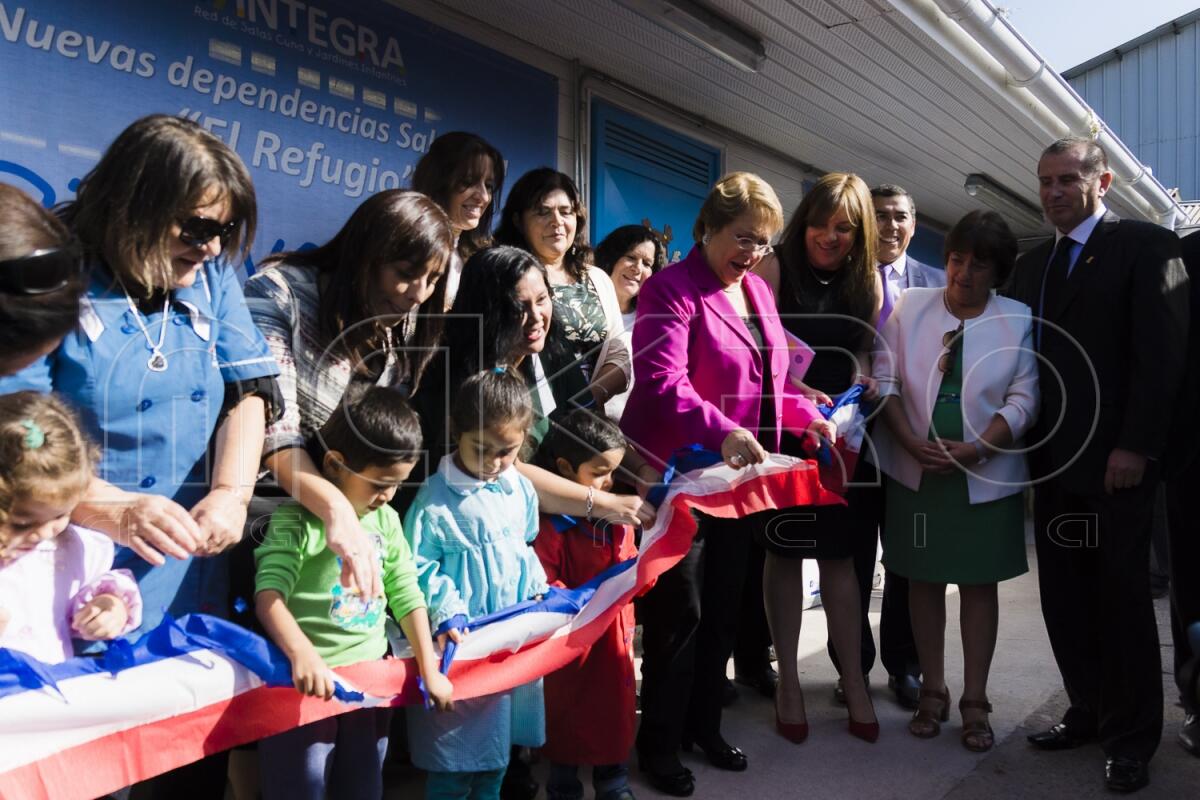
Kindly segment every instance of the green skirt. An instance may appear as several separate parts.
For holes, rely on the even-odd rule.
[[[957,470],[947,475],[924,473],[918,491],[913,491],[892,479],[887,480],[883,562],[890,571],[910,579],[936,583],[959,584],[988,584],[1015,577],[1028,571],[1024,531],[1024,506],[1021,493],[984,503],[970,504],[966,474]],[[952,369],[943,379],[931,423],[930,440],[935,430],[942,438],[961,440],[964,429],[960,398],[961,354]]]

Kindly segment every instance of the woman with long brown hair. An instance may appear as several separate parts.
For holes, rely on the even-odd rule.
[[[437,137],[415,167],[412,179],[412,189],[427,195],[447,213],[455,238],[454,254],[444,275],[437,285],[431,298],[432,307],[447,310],[453,305],[464,263],[472,254],[492,244],[492,223],[497,201],[502,193],[505,174],[505,162],[500,152],[478,134],[452,130]]]
[[[819,404],[861,382],[868,384],[868,393],[874,395],[869,356],[883,293],[876,266],[877,231],[872,200],[866,183],[851,173],[830,173],[821,178],[802,200],[773,255],[763,259],[756,270],[773,288],[784,327],[817,352],[805,377],[807,395]],[[803,559],[819,559],[822,603],[827,615],[832,644],[841,666],[851,734],[872,742],[878,737],[879,729],[861,668],[861,603],[853,560],[857,538],[874,535],[873,524],[860,519],[852,487],[846,505],[812,508],[806,524],[789,523],[782,515],[755,532],[767,553],[764,575],[765,606],[778,658],[780,678],[776,695],[777,728],[784,737],[799,743],[807,736],[808,726],[798,674],[797,653],[803,606]],[[798,441],[785,434],[782,451],[802,455]]]
[[[251,315],[281,367],[280,384],[284,401],[284,416],[267,429],[263,460],[283,489],[325,523],[330,548],[342,555],[357,581],[369,576],[363,590],[378,595],[378,568],[353,510],[339,490],[324,478],[306,449],[306,443],[336,411],[351,381],[401,388],[411,395],[418,387],[441,336],[441,308],[427,315],[432,321],[418,329],[412,323],[448,265],[453,247],[452,227],[445,213],[429,197],[413,191],[387,190],[364,200],[330,242],[312,250],[279,254],[268,259],[261,270],[247,282],[245,291]]]

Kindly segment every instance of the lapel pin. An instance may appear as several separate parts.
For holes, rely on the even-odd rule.
[[[1085,264],[1090,264],[1094,260],[1094,256],[1089,256],[1087,260],[1086,259]]]

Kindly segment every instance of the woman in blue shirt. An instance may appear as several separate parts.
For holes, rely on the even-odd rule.
[[[113,565],[133,571],[144,600],[143,626],[132,637],[157,625],[164,616],[199,611],[222,614],[227,596],[227,566],[217,555],[240,540],[261,454],[267,408],[276,409],[275,363],[248,313],[234,269],[217,258],[231,252],[230,264],[245,257],[255,229],[256,203],[250,176],[236,154],[194,122],[157,114],[138,120],[121,133],[78,187],[77,196],[60,214],[81,242],[90,271],[78,325],[57,348],[15,376],[0,380],[0,394],[27,388],[58,392],[76,407],[87,430],[103,451],[98,476],[72,520],[110,535],[119,545]],[[208,759],[155,780],[153,795],[220,796],[225,780],[223,759]]]
[[[274,395],[275,364],[248,313],[234,269],[216,259],[226,250],[242,258],[254,233],[256,208],[253,188],[245,166],[220,140],[188,120],[156,114],[127,127],[80,184],[76,198],[61,214],[79,239],[91,268],[78,325],[54,350],[17,375],[0,382],[0,393],[30,388],[59,392],[78,409],[88,431],[103,450],[98,477],[74,521],[110,534],[120,545],[115,565],[133,570],[146,602],[143,630],[157,625],[164,613],[219,612],[225,584],[222,565],[213,560],[193,560],[193,555],[214,556],[239,540],[260,456],[266,409]]]

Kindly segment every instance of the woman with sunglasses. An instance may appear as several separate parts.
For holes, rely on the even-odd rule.
[[[0,352],[0,376],[15,374],[58,347],[61,341],[79,322],[80,296],[84,288],[80,254],[65,226],[26,194],[13,186],[0,183],[0,330],[5,331],[5,342]]]
[[[233,265],[244,259],[255,230],[256,200],[249,174],[235,153],[196,123],[178,117],[155,115],[136,121],[118,136],[78,186],[76,198],[62,209],[61,216],[80,242],[91,272],[78,325],[57,348],[18,375],[0,382],[0,392],[26,388],[59,393],[77,408],[90,436],[103,448],[97,480],[72,517],[78,522],[111,535],[119,544],[113,566],[130,570],[137,579],[144,603],[143,625],[131,637],[159,625],[165,613],[177,616],[191,612],[226,613],[228,573],[226,560],[218,555],[240,540],[260,459],[266,416],[277,407],[276,364],[249,315]],[[154,780],[156,796],[221,796],[225,778],[224,761],[208,759]]]
[[[795,414],[786,418],[784,401],[788,356],[787,343],[769,286],[751,271],[771,249],[769,242],[783,224],[782,208],[772,187],[756,175],[743,172],[726,175],[708,192],[692,232],[696,245],[681,262],[650,277],[639,292],[637,324],[632,335],[636,379],[620,424],[629,441],[655,466],[662,469],[677,450],[695,444],[718,453],[734,470],[762,462],[770,452],[778,452],[782,425],[832,434],[810,401],[793,405]],[[679,748],[698,746],[709,762],[721,770],[742,771],[749,765],[745,753],[722,738],[722,701],[727,665],[735,642],[754,517],[726,520],[703,516],[693,544],[680,562],[659,577],[654,587],[639,602],[638,617],[643,626],[642,719],[636,743],[640,767],[657,790],[676,796],[690,796],[696,789],[693,774],[680,763]]]
[[[919,707],[908,727],[914,737],[935,737],[949,714],[950,695],[944,679],[945,599],[947,583],[959,584],[965,683],[959,704],[963,722],[962,744],[972,752],[990,750],[995,740],[988,721],[987,680],[997,635],[998,615],[997,583],[1027,572],[1022,491],[1029,479],[1021,438],[1035,420],[1039,402],[1037,369],[1029,306],[994,293],[1013,270],[1019,245],[1001,216],[991,211],[972,211],[956,224],[945,239],[946,288],[910,288],[901,298],[883,328],[883,342],[876,351],[874,373],[886,402],[875,440],[880,467],[887,475],[884,561],[889,570],[909,579],[910,614],[923,678]],[[923,535],[918,542],[912,534],[919,519]]]
[[[875,266],[878,237],[873,204],[867,186],[856,174],[829,172],[806,193],[771,257],[764,259],[758,271],[773,288],[784,327],[817,352],[804,377],[804,390],[815,402],[824,403],[860,382],[868,384],[867,400],[875,395],[869,364],[875,324],[882,302],[882,289]],[[862,537],[875,537],[877,522],[864,512],[866,506],[853,484],[864,482],[860,473],[851,481],[844,506],[825,506],[813,509],[810,523],[785,525],[790,512],[784,511],[775,523],[762,525],[755,531],[756,540],[767,550],[763,578],[766,613],[778,657],[779,679],[775,697],[777,731],[796,744],[807,738],[808,724],[797,664],[798,640],[802,622],[804,597],[803,559],[819,561],[821,601],[827,617],[835,665],[840,665],[851,734],[873,743],[880,731],[864,677],[875,655],[864,658],[861,637],[862,607],[853,556]],[[785,434],[782,452],[803,457],[802,442]]]

